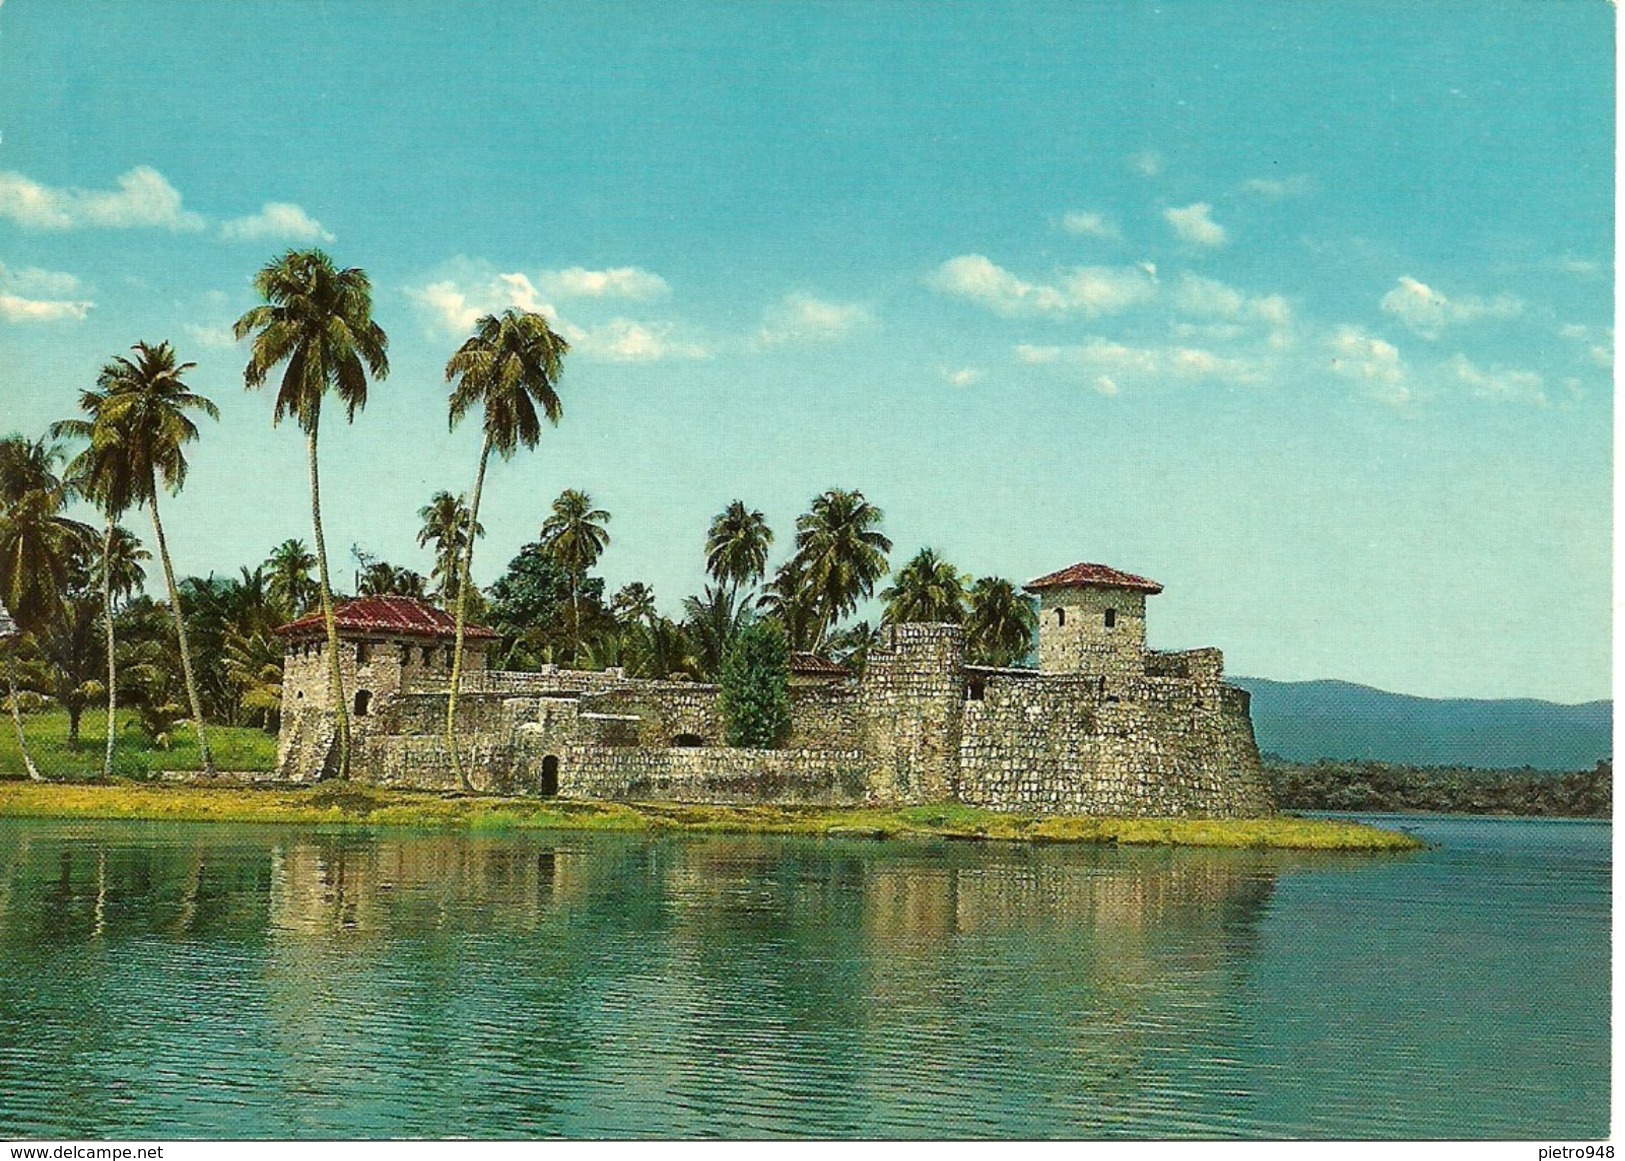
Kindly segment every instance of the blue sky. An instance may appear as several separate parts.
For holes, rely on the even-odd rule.
[[[415,511],[437,490],[471,486],[478,432],[446,432],[443,364],[479,313],[515,304],[546,311],[574,345],[561,384],[566,416],[537,451],[492,469],[476,574],[491,581],[563,487],[584,487],[613,514],[607,581],[648,580],[668,613],[700,586],[706,522],[735,496],[767,512],[782,556],[809,498],[829,486],[858,487],[884,509],[897,563],[928,544],[969,572],[1026,578],[1085,559],[1160,579],[1149,635],[1162,648],[1219,644],[1233,673],[1288,679],[1338,677],[1424,695],[1608,697],[1610,684],[1614,13],[1603,3],[766,4],[89,3],[3,0],[0,25],[0,428],[35,434],[69,411],[102,362],[139,339],[172,339],[224,414],[197,445],[186,493],[168,504],[172,548],[183,571],[229,571],[310,528],[301,439],[270,425],[270,397],[242,391],[243,350],[228,339],[255,270],[283,247],[316,243],[371,273],[394,367],[354,426],[323,425],[325,510],[336,563],[346,572],[351,543],[427,572]]]

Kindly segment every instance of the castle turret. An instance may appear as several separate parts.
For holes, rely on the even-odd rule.
[[[1046,672],[1119,678],[1142,675],[1145,670],[1146,640],[1146,597],[1163,591],[1159,583],[1100,564],[1081,563],[1036,579],[1023,586],[1039,600],[1039,668]]]

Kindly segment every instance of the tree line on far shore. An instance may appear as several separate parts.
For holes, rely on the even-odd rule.
[[[106,702],[105,774],[111,774],[118,705],[134,710],[138,730],[161,747],[183,719],[192,722],[204,770],[213,773],[207,724],[277,726],[282,649],[275,626],[314,611],[326,621],[341,777],[348,774],[349,730],[332,614],[338,592],[323,530],[318,439],[326,401],[336,400],[349,423],[365,408],[369,387],[388,376],[387,337],[372,317],[370,281],[359,268],[338,269],[321,250],[291,250],[268,263],[253,280],[261,302],[238,319],[235,334],[252,342],[243,383],[257,390],[280,368],[271,422],[293,421],[306,439],[312,502],[312,542],[290,538],[232,577],[176,577],[160,504],[187,482],[186,447],[201,438],[199,418],[219,419],[215,404],[185,381],[193,369],[168,342],[142,343],[106,362],[94,385],[78,390],[78,413],[35,438],[16,433],[0,440],[0,599],[17,629],[5,641],[8,706],[29,777],[40,777],[27,752],[24,711],[51,703],[67,712],[72,745],[86,707]],[[829,489],[799,517],[784,560],[769,573],[775,536],[761,512],[736,499],[713,519],[702,540],[708,584],[682,601],[680,617],[661,614],[650,586],[636,581],[609,595],[594,570],[610,542],[610,516],[583,491],[566,487],[498,579],[484,590],[469,581],[489,463],[537,445],[545,423],[558,425],[564,410],[558,389],[569,345],[540,314],[513,309],[483,317],[446,365],[450,427],[479,412],[483,438],[471,491],[437,491],[419,511],[418,542],[433,558],[427,574],[352,547],[356,594],[409,595],[441,604],[457,625],[445,738],[462,775],[453,726],[466,625],[484,622],[502,635],[493,663],[506,668],[622,666],[635,676],[716,680],[741,640],[769,633],[780,642],[767,652],[808,651],[861,667],[880,628],[850,618],[883,582],[881,624],[924,620],[964,624],[972,661],[999,666],[1021,664],[1031,652],[1036,624],[1033,604],[1009,579],[964,573],[926,547],[893,572],[882,511],[857,490]],[[123,522],[138,508],[151,520],[151,548]],[[67,515],[76,500],[100,513],[99,529]],[[143,591],[154,560],[163,576],[163,596]]]
[[[1313,764],[1296,763],[1265,754],[1263,771],[1278,809],[1371,812],[1424,812],[1604,818],[1612,816],[1612,762],[1600,760],[1591,771],[1555,773],[1527,769],[1493,770],[1459,767],[1419,767],[1389,763],[1324,760]]]

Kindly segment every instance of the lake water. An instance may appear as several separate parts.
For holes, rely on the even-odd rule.
[[[747,838],[649,839],[584,833],[469,836],[334,833],[211,825],[0,822],[0,1138],[802,1136],[1604,1138],[1608,1134],[1610,827],[1604,822],[1397,818],[1436,846],[1422,853],[1375,856]]]

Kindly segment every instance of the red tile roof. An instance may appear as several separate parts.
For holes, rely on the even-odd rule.
[[[1065,569],[1037,578],[1027,583],[1024,588],[1030,591],[1048,588],[1089,586],[1134,589],[1150,594],[1161,593],[1163,586],[1156,582],[1140,576],[1120,571],[1104,565],[1089,563],[1078,563]]]
[[[336,627],[341,632],[369,632],[449,640],[455,637],[455,621],[451,614],[416,598],[393,596],[368,596],[346,601],[336,606],[334,613]],[[281,636],[317,636],[325,633],[325,621],[319,611],[274,629]],[[495,640],[500,635],[481,626],[465,625],[465,640]]]
[[[850,670],[846,666],[819,656],[810,652],[794,652],[790,654],[789,667],[791,673],[808,676],[833,677],[845,677],[850,675]]]

